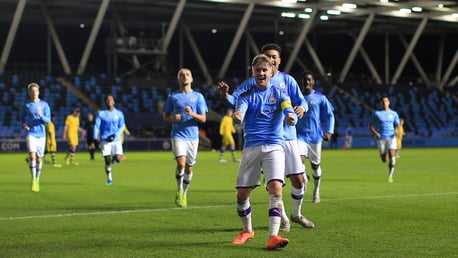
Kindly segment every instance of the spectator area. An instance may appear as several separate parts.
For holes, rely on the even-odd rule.
[[[337,129],[342,136],[347,124],[352,124],[355,137],[362,136],[371,136],[367,126],[368,121],[374,109],[378,108],[379,99],[383,95],[389,95],[393,109],[406,119],[406,132],[417,137],[439,137],[458,136],[458,121],[457,100],[455,92],[442,92],[415,85],[399,85],[395,86],[369,85],[361,83],[348,83],[337,86],[330,86],[318,82],[315,89],[325,93],[335,108]],[[168,95],[178,87],[174,77],[157,84],[149,81],[135,81],[118,78],[111,78],[104,74],[96,75],[73,76],[65,79],[73,85],[91,101],[100,107],[104,106],[104,96],[110,92],[115,98],[117,107],[125,113],[127,126],[135,137],[167,137],[169,124],[163,121],[161,113],[165,101]],[[57,119],[56,125],[58,138],[62,133],[65,117],[72,112],[75,107],[80,107],[83,112],[81,119],[82,127],[87,112],[97,112],[83,102],[72,89],[65,87],[54,76],[38,73],[2,73],[0,77],[0,138],[16,138],[23,137],[24,133],[21,127],[21,115],[22,107],[27,98],[26,85],[34,81],[41,85],[40,97],[48,102]],[[196,79],[192,87],[205,96],[208,106],[217,114],[223,115],[227,106],[221,99],[214,88]],[[233,79],[228,81],[235,85],[241,80]]]

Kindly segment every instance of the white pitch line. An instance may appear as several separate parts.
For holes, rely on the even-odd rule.
[[[376,196],[355,197],[344,198],[334,199],[329,199],[326,201],[332,201],[351,200],[355,200],[374,199],[383,199],[402,198],[416,197],[435,196],[453,195],[457,195],[458,193],[458,192],[446,192],[444,193],[438,193],[418,194],[414,194],[396,195]]]
[[[49,218],[69,217],[84,216],[104,215],[109,214],[135,213],[150,212],[166,211],[175,210],[182,210],[183,208],[174,207],[172,208],[162,208],[148,209],[126,210],[113,211],[91,212],[74,213],[60,214],[40,215],[32,216],[10,217],[0,217],[0,221],[17,220],[27,220]],[[382,199],[401,198],[433,196],[458,195],[458,192],[448,192],[444,193],[440,193],[418,194],[394,195],[378,196],[353,197],[349,198],[327,199],[327,202],[337,201],[354,200]],[[184,209],[205,209],[212,208],[231,207],[235,205],[212,205],[210,206],[193,206]]]
[[[173,210],[190,209],[195,209],[216,208],[233,206],[235,205],[217,205],[213,206],[196,206],[184,208],[172,207],[174,208],[162,208],[148,209],[126,210],[111,211],[91,212],[73,213],[61,214],[39,215],[32,216],[10,217],[0,217],[0,221],[13,220],[26,220],[30,219],[53,218],[64,217],[83,216],[102,215],[111,214],[134,213],[150,212],[167,211]]]

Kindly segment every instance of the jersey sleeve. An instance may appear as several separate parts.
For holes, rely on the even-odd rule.
[[[333,111],[334,110],[333,106],[329,100],[324,96],[323,95],[323,100],[321,110],[321,116],[325,118],[325,120],[324,122],[326,127],[324,131],[324,133],[328,133],[332,134],[334,133],[335,121],[335,117]]]
[[[304,111],[307,112],[308,110],[308,105],[303,95],[297,82],[292,76],[288,76],[287,79],[287,81],[289,89],[289,93],[291,100],[293,106],[300,106],[304,107]]]
[[[231,95],[228,96],[227,101],[230,106],[235,107],[237,99],[242,93],[246,92],[255,86],[255,81],[253,77],[247,79],[238,86]]]

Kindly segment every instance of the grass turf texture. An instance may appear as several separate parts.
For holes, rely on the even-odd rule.
[[[35,193],[30,190],[30,175],[24,160],[25,154],[0,154],[0,256],[5,257],[279,257],[386,257],[457,257],[458,221],[458,148],[427,148],[421,149],[405,149],[397,160],[394,183],[387,183],[387,165],[381,162],[376,149],[323,150],[321,204],[312,204],[311,199],[313,183],[309,183],[302,210],[304,215],[316,224],[315,230],[305,229],[293,223],[290,232],[280,234],[290,239],[290,244],[280,251],[268,251],[264,248],[268,238],[268,195],[262,187],[254,190],[251,200],[255,238],[241,247],[230,243],[241,231],[241,223],[236,213],[234,185],[238,167],[236,163],[219,164],[219,152],[200,152],[188,196],[188,208],[177,208],[174,203],[176,188],[174,171],[175,165],[171,152],[126,152],[127,160],[113,166],[113,185],[107,187],[102,158],[90,161],[86,152],[79,151],[76,157],[81,166],[66,166],[61,152],[57,157],[63,168],[55,168],[45,163],[41,180],[41,192]],[[291,208],[289,181],[283,192],[288,214]]]

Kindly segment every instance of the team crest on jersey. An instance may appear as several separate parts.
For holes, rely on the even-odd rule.
[[[316,100],[312,99],[310,102],[311,105],[315,105],[316,104]]]
[[[191,98],[189,99],[191,103],[193,103],[197,101],[197,99],[193,97],[194,98]]]
[[[273,97],[270,97],[268,102],[270,103],[268,104],[272,104],[276,103],[276,98],[272,96]]]
[[[279,85],[279,87],[283,89],[287,87],[286,86],[285,82],[281,82]]]

